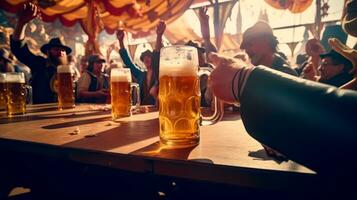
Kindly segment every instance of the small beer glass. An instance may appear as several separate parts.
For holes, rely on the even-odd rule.
[[[140,107],[140,94],[139,85],[135,83],[132,83],[131,74],[130,69],[126,68],[114,68],[111,70],[110,85],[111,97],[112,115],[112,119],[115,120],[122,117],[130,116],[133,105],[132,90],[136,88],[136,95],[137,99],[136,102],[135,107]]]

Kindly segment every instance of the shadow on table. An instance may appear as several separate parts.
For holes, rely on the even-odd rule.
[[[98,122],[111,120],[111,117],[109,116],[104,116],[106,117],[95,118],[82,120],[76,121],[67,122],[56,124],[54,124],[46,126],[41,127],[41,128],[46,129],[54,129],[65,128],[70,127],[83,125],[88,124],[96,123]]]
[[[152,138],[159,136],[159,124],[158,117],[154,119],[147,120],[141,121],[118,121],[118,126],[108,130],[97,133],[91,137],[85,137],[81,139],[68,143],[64,144],[64,146],[79,148],[89,148],[95,150],[111,150],[123,146],[130,145],[132,144],[135,149],[135,143]],[[65,123],[61,125],[72,125]],[[93,120],[99,120],[97,118]],[[102,118],[103,121],[106,118]]]
[[[68,118],[73,118],[73,119],[77,118],[81,118],[89,116],[94,116],[96,115],[110,113],[106,111],[92,111],[84,110],[82,111],[69,111],[61,113],[56,113],[41,115],[24,115],[14,116],[10,118],[0,118],[0,124],[4,124],[21,122],[26,121],[32,121],[48,119]]]
[[[163,145],[158,141],[157,142],[142,148],[134,151],[129,154],[133,154],[146,156],[150,156],[164,158],[172,158],[184,160],[187,160],[191,152],[196,146],[187,147],[183,148],[174,148]]]
[[[267,155],[266,151],[263,149],[259,149],[261,150],[254,151],[250,151],[248,154],[249,157],[253,157],[256,160],[260,160],[264,161],[268,160],[272,160],[279,164],[283,162],[283,160],[279,160],[273,157]]]

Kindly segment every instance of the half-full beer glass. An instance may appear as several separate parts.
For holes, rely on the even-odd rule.
[[[200,91],[198,61],[198,55],[196,47],[178,45],[161,48],[160,60],[159,83],[159,112],[160,134],[160,140],[162,144],[175,147],[193,146],[199,143],[200,135],[200,131],[199,127],[202,121],[200,106],[200,100],[201,96]],[[222,115],[221,111],[217,106],[217,99],[215,99],[215,108],[217,109],[209,119],[213,123],[218,122]]]
[[[131,83],[132,79],[131,78],[131,74],[130,69],[126,68],[113,68],[111,71],[111,76],[110,80],[111,84],[110,88],[111,92],[112,117],[113,120],[123,117],[130,116],[133,103],[132,102],[132,89],[136,88],[136,98],[137,96],[136,105],[137,108],[140,104],[140,96],[139,85],[135,83]]]
[[[6,102],[7,108],[7,112],[8,116],[17,115],[26,113],[26,99],[27,91],[26,93],[25,79],[24,75],[22,72],[18,73],[14,72],[9,72],[11,73],[6,73],[6,88],[7,104]]]
[[[74,88],[74,82],[73,78],[74,74],[74,71],[72,70],[70,65],[59,65],[57,69],[57,87],[58,103],[58,107],[60,110],[68,108],[72,108],[75,107]]]
[[[6,109],[6,74],[4,73],[0,73],[0,111],[2,111]]]

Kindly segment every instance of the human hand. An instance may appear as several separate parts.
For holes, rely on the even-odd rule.
[[[320,42],[319,40],[315,39],[310,39],[307,43],[305,48],[307,55],[314,57],[319,57],[321,53],[322,54],[325,53],[325,49],[324,48]]]
[[[109,90],[107,89],[102,89],[97,91],[96,92],[96,96],[99,98],[105,97],[106,98],[109,94]]]
[[[160,21],[157,27],[156,31],[157,35],[162,36],[163,35],[166,28],[166,23],[164,21]]]
[[[317,75],[315,71],[314,67],[311,61],[307,63],[302,72],[302,73],[301,77],[305,79],[315,81],[317,80],[316,75]]]
[[[213,53],[209,53],[208,60],[211,63],[216,67],[209,77],[209,81],[208,84],[210,88],[216,97],[226,102],[231,103],[237,103],[235,97],[235,96],[232,92],[233,79],[237,72],[241,67],[235,59],[227,57],[224,57],[220,55]]]
[[[125,33],[123,29],[119,29],[119,31],[118,29],[116,34],[117,36],[117,40],[118,38],[119,42],[123,42],[125,35]]]
[[[209,20],[209,15],[208,17],[207,12],[208,8],[206,7],[201,7],[199,10],[199,14],[198,12],[199,19],[202,25],[202,22],[208,22]]]
[[[18,23],[21,24],[25,24],[29,22],[33,19],[40,15],[40,9],[37,7],[38,6],[30,2],[25,4],[24,4],[22,9],[19,11],[18,16]]]

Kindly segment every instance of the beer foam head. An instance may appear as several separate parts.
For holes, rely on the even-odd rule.
[[[159,75],[160,77],[165,75],[172,76],[197,76],[198,70],[198,56],[197,49],[193,47],[189,46],[179,45],[175,45],[173,46],[165,47],[161,50],[160,55],[160,68]]]
[[[72,65],[59,65],[57,68],[57,73],[74,73],[73,67],[76,67]]]
[[[111,71],[111,79],[110,77],[111,82],[129,82],[133,81],[131,79],[131,74],[130,69],[126,68],[113,68]]]
[[[20,72],[20,73],[13,72],[15,73],[6,73],[6,82],[11,83],[25,83],[25,80],[24,73]]]

